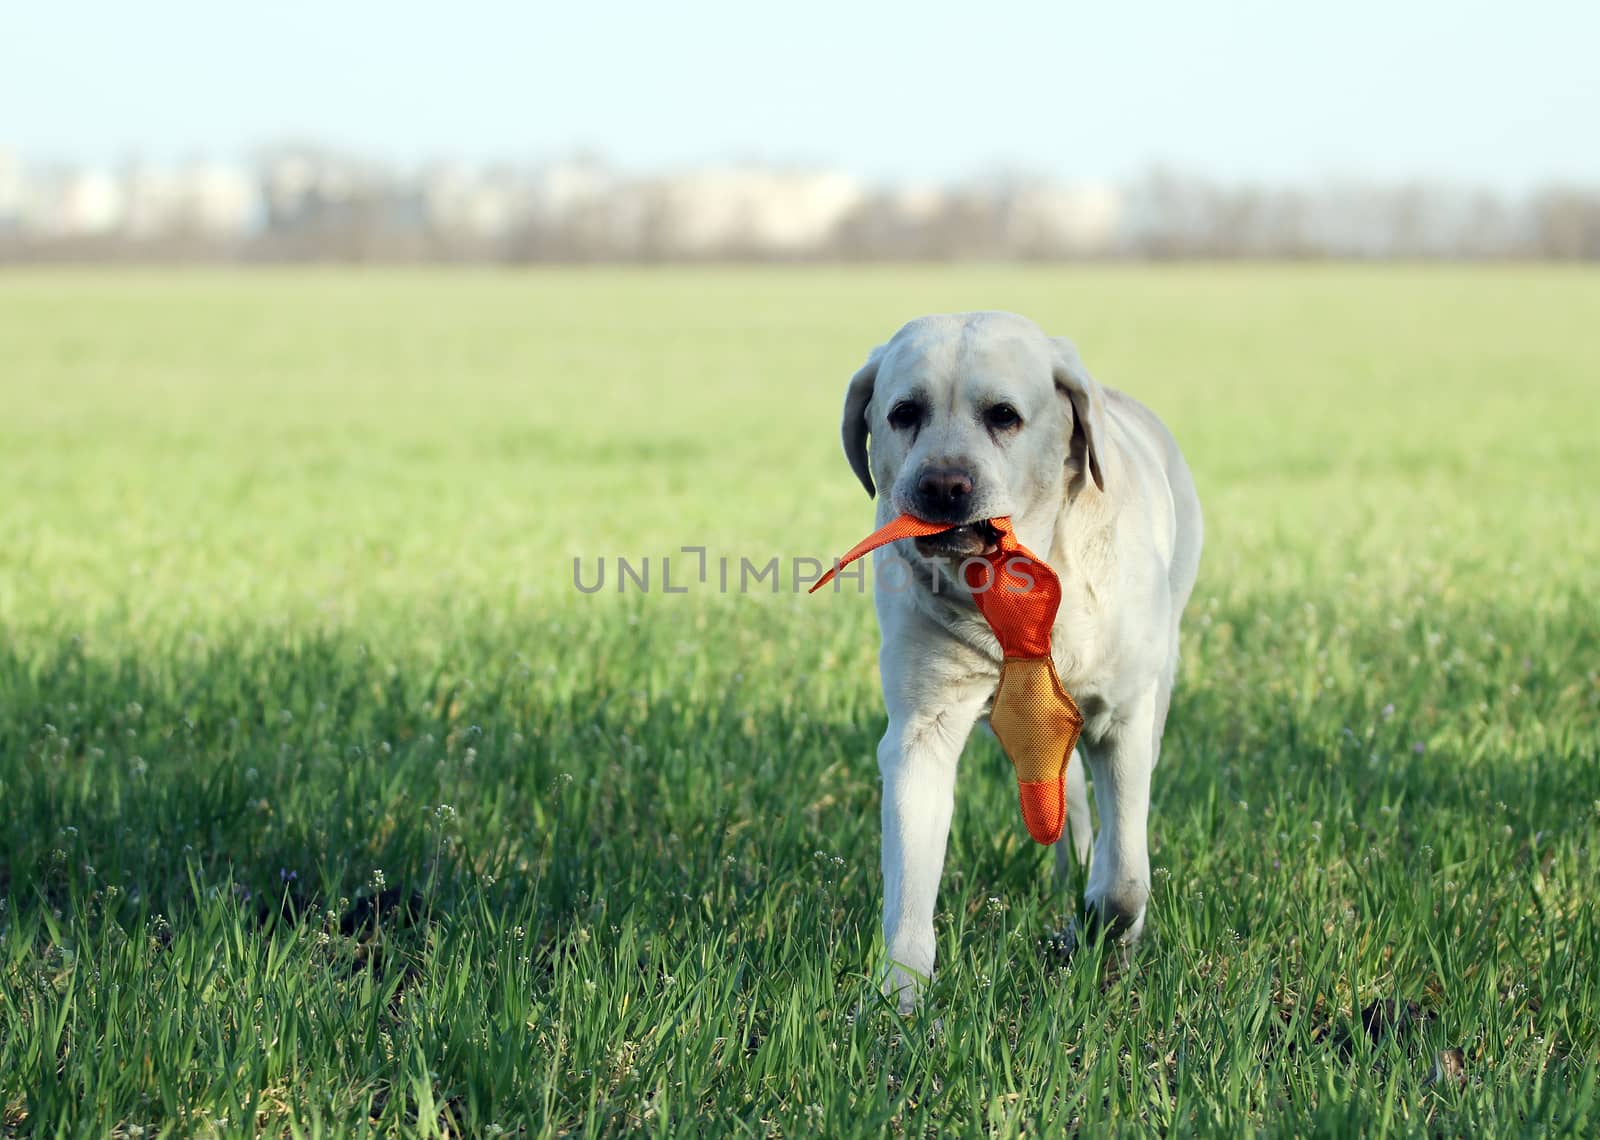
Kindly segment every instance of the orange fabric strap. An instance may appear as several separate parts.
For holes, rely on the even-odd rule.
[[[1041,844],[1052,844],[1061,837],[1065,823],[1065,773],[1083,724],[1082,712],[1061,684],[1050,653],[1050,634],[1062,597],[1058,575],[1018,541],[1009,517],[988,520],[999,536],[994,553],[964,559],[963,576],[980,610],[1001,644],[1003,660],[989,721],[1016,773],[1021,813],[1030,835]],[[941,533],[954,527],[922,521],[908,514],[898,517],[857,544],[810,588],[812,593],[830,581],[841,567],[884,545],[900,539]]]

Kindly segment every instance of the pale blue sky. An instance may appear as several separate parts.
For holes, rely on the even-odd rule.
[[[136,152],[157,160],[246,156],[253,146],[290,137],[317,139],[406,165],[431,157],[527,161],[589,146],[627,169],[660,169],[737,158],[836,166],[875,180],[949,179],[1006,163],[1065,178],[1122,179],[1158,159],[1225,179],[1308,183],[1327,176],[1442,178],[1516,191],[1549,177],[1600,181],[1600,0],[1267,2],[1203,3],[790,3],[491,4],[469,0],[436,5],[348,0],[241,5],[193,0],[9,0],[0,6],[0,144],[36,158],[110,161]]]

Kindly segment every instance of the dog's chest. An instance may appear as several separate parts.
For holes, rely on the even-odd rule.
[[[1064,592],[1063,603],[1052,630],[1051,651],[1058,675],[1069,691],[1076,692],[1093,687],[1097,675],[1103,675],[1105,671],[1103,659],[1105,647],[1100,613],[1082,598],[1075,598],[1071,592]]]

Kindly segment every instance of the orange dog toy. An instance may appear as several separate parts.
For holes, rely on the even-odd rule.
[[[1065,773],[1084,721],[1080,709],[1061,684],[1050,653],[1051,630],[1062,598],[1058,575],[1018,541],[1008,517],[988,520],[998,535],[996,551],[966,559],[964,577],[979,609],[998,638],[1004,655],[989,721],[1016,773],[1022,817],[1031,836],[1040,844],[1052,844],[1061,837],[1065,822]],[[954,529],[951,525],[925,522],[908,514],[895,519],[854,546],[810,590],[814,592],[833,578],[838,569],[879,547],[902,538],[927,536]]]

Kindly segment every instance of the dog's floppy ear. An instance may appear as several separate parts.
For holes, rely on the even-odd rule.
[[[872,350],[866,362],[851,378],[845,398],[841,429],[844,451],[852,469],[865,488],[870,498],[876,494],[868,460],[867,441],[869,430],[865,413],[872,398],[880,361],[886,346],[881,345]]]
[[[1105,425],[1105,394],[1102,388],[1087,371],[1075,346],[1067,338],[1052,338],[1054,344],[1053,375],[1056,389],[1069,399],[1074,413],[1075,436],[1081,432],[1088,471],[1098,489],[1105,490],[1099,449],[1109,440]]]

